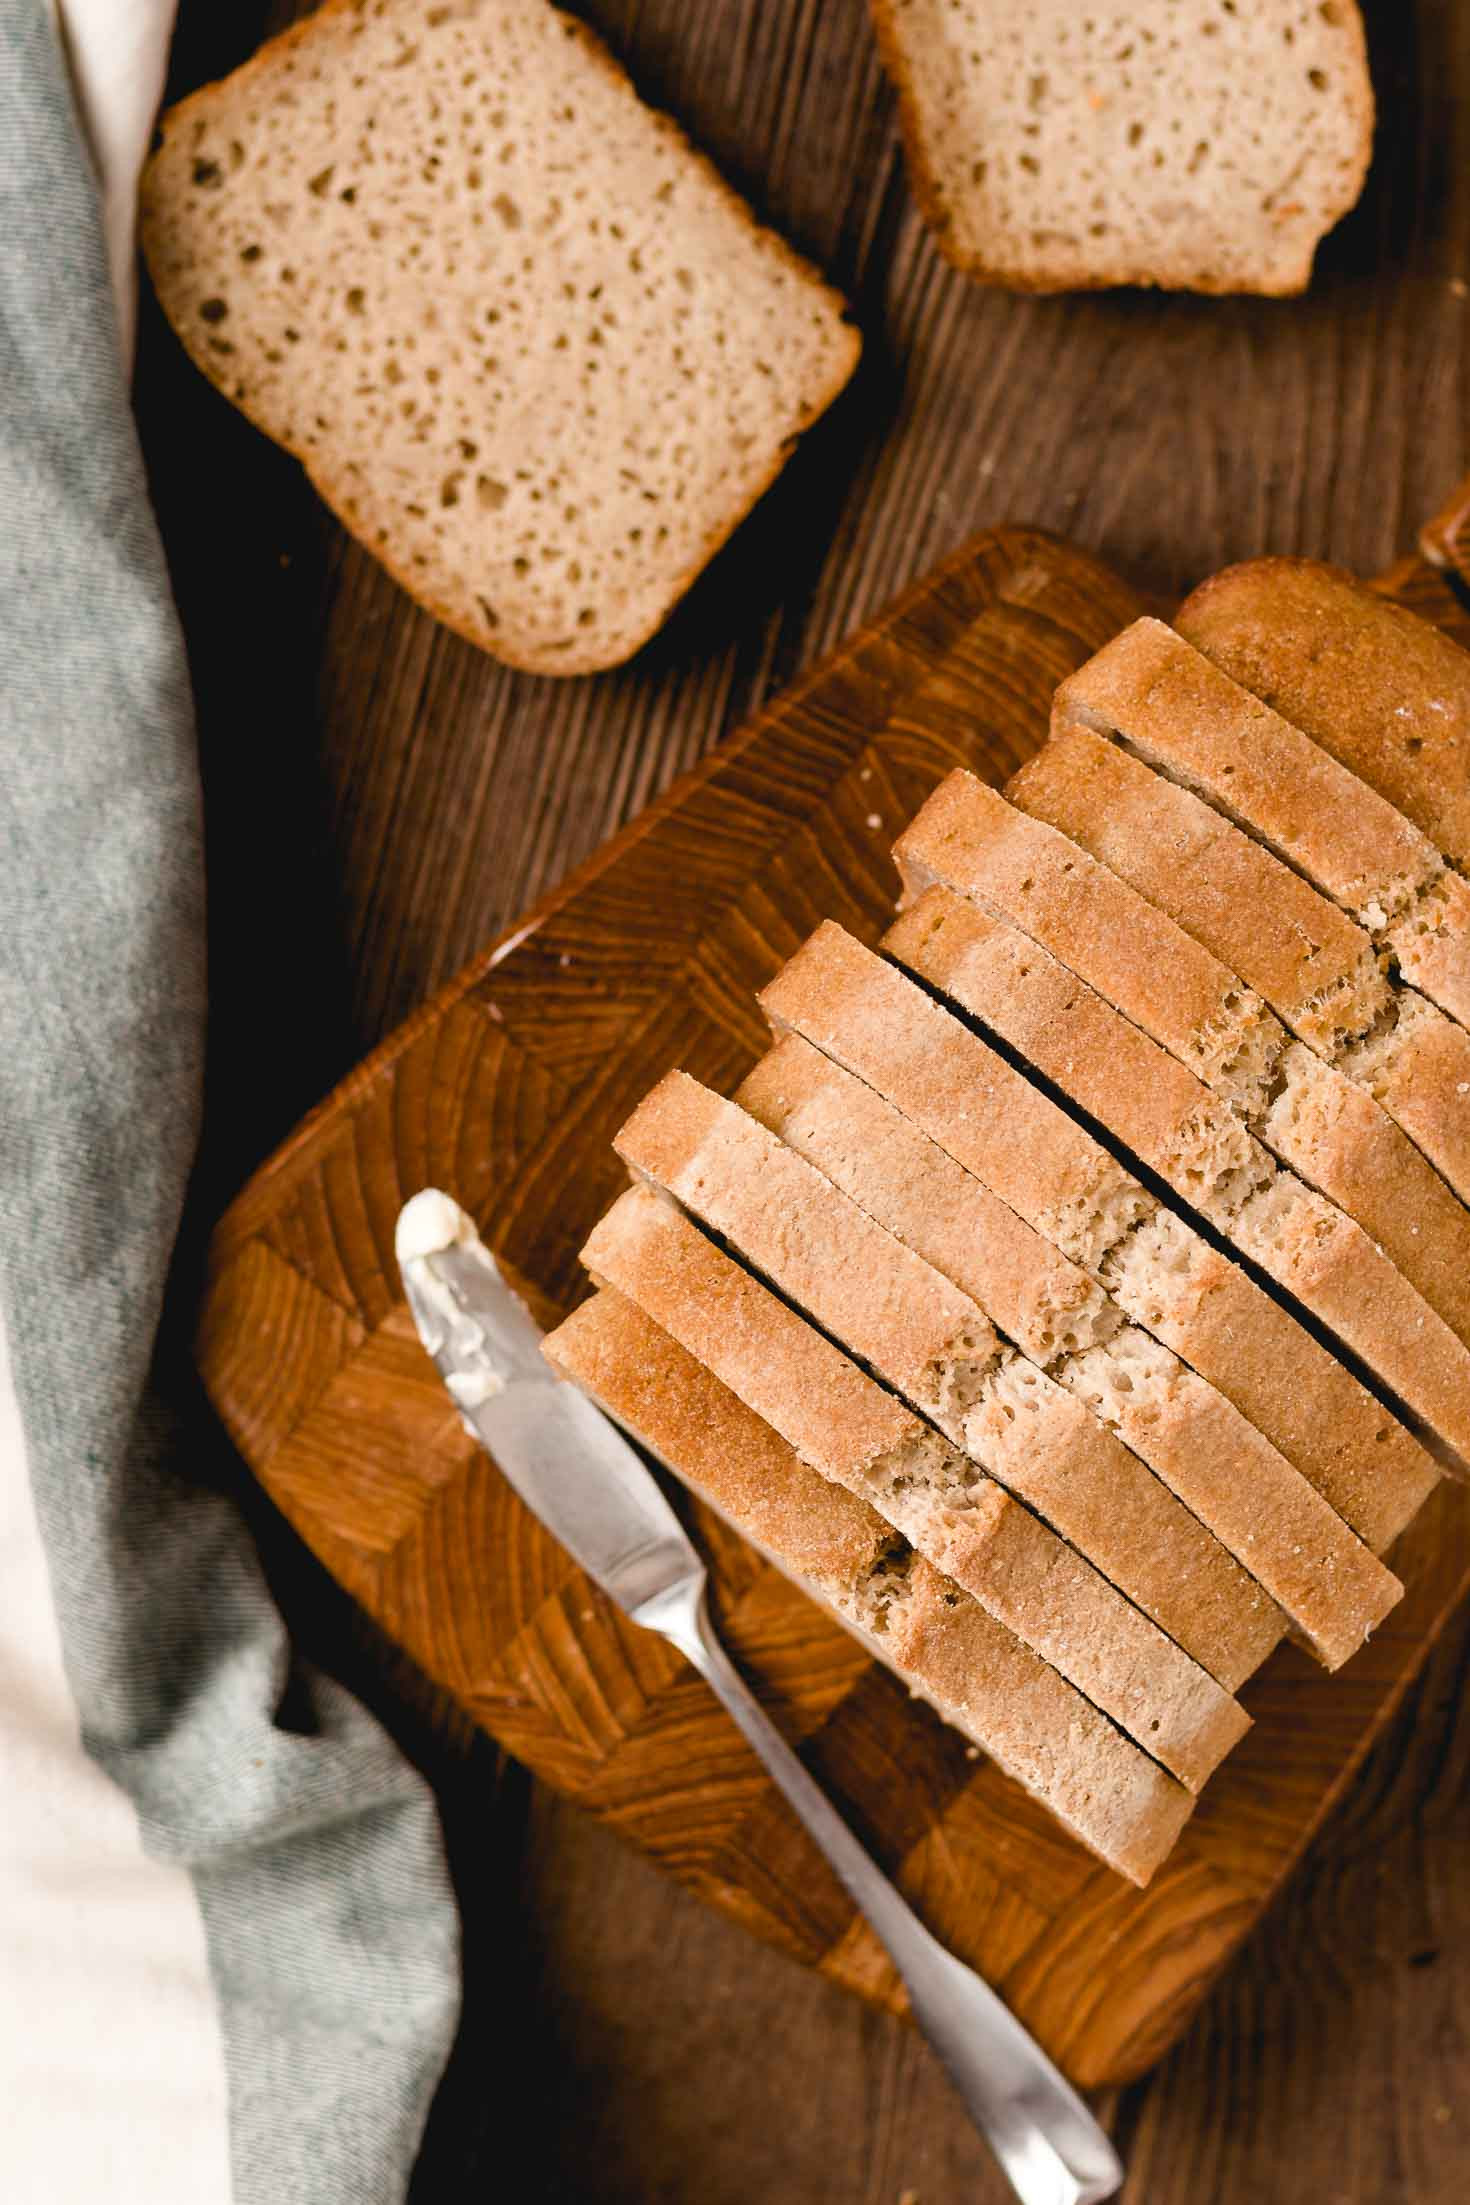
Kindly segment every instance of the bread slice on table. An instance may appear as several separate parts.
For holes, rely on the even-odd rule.
[[[1458,877],[1426,835],[1359,777],[1161,622],[1146,618],[1133,624],[1077,670],[1058,690],[1053,713],[1062,725],[1075,720],[1125,745],[1158,772],[1192,790],[1292,866],[1361,925],[1403,978],[1463,1024],[1470,1023],[1470,883]]]
[[[1186,1066],[1229,1105],[1264,1145],[1363,1226],[1462,1341],[1470,1345],[1470,1212],[1374,1098],[1290,1036],[1252,990],[1173,920],[1050,825],[1015,809],[1000,793],[959,768],[940,786],[894,848],[908,901],[938,883],[1036,941]]]
[[[929,1561],[1071,1682],[1192,1789],[1197,1789],[1248,1725],[1229,1693],[1079,1556],[791,1309],[701,1234],[673,1205],[643,1186],[622,1197],[590,1237],[583,1257],[593,1278],[624,1293],[779,1433],[814,1470],[870,1505]],[[1207,1600],[1210,1587],[1192,1579]]]
[[[1369,1367],[1453,1457],[1462,1474],[1470,1474],[1470,1353],[1356,1224],[1274,1161],[1239,1121],[1198,1079],[1034,942],[942,888],[929,889],[888,931],[882,944],[891,955],[1013,1048],[1308,1310]]]
[[[1255,694],[1405,814],[1462,873],[1470,873],[1470,655],[1441,628],[1399,606],[1342,569],[1296,558],[1262,558],[1228,568],[1198,587],[1175,617],[1175,629],[1235,681]]]
[[[142,187],[142,240],[161,303],[196,363],[255,423],[295,455],[337,514],[427,610],[500,659],[531,671],[567,675],[615,665],[640,647],[783,465],[795,440],[847,383],[860,347],[840,300],[727,186],[669,119],[646,108],[608,52],[584,25],[540,0],[391,0],[372,8],[331,0],[231,75],[169,111]]]
[[[1108,1290],[1132,1319],[1207,1379],[1299,1469],[1368,1546],[1381,1553],[1408,1523],[1436,1483],[1437,1470],[1415,1439],[1255,1281],[1144,1187],[1087,1130],[906,976],[830,921],[821,925],[760,996],[776,1033],[797,1035],[877,1093],[974,1178]]]
[[[1307,1045],[1374,1096],[1463,1200],[1470,1199],[1470,1034],[1414,990],[1394,986],[1381,969],[1368,935],[1345,913],[1211,806],[1092,730],[1076,722],[1055,726],[1049,742],[1013,777],[1005,792],[1018,808],[1053,825],[1160,908],[1250,984]]]
[[[1144,1885],[1171,1849],[1191,1811],[1192,1795],[1126,1738],[1057,1672],[913,1551],[870,1507],[812,1470],[780,1436],[625,1297],[606,1289],[582,1306],[543,1342],[548,1359],[696,1493],[845,1625],[898,1679],[1043,1804],[1081,1843],[1128,1880]]]
[[[1356,0],[1253,0],[1250,6],[1181,7],[1176,0],[1132,0],[1122,9],[1083,11],[1070,0],[871,0],[880,50],[899,91],[901,120],[915,192],[943,252],[966,273],[1021,289],[1046,291],[1137,284],[1209,292],[1296,293],[1307,285],[1317,242],[1357,200],[1370,157],[1375,106]]]
[[[1181,1492],[1187,1514],[1082,1401],[997,1337],[984,1304],[960,1289],[752,1116],[680,1074],[672,1074],[644,1101],[615,1142],[629,1168],[669,1194],[838,1342],[939,1426],[952,1442],[1035,1509],[1216,1678],[1233,1688],[1256,1668],[1282,1634],[1284,1610],[1333,1666],[1360,1644],[1349,1619],[1323,1613],[1315,1553],[1272,1571],[1268,1495],[1263,1496],[1245,1549],[1231,1560],[1212,1520],[1209,1459],[1195,1465],[1196,1506]]]

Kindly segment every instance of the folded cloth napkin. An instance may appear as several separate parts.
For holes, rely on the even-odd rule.
[[[65,28],[85,116],[75,107],[62,32],[44,0],[0,0],[0,1225],[0,2197],[14,2205],[374,2205],[401,2197],[458,2010],[457,1930],[431,1797],[380,1729],[342,1689],[294,1664],[242,1522],[197,1475],[222,1440],[171,1398],[156,1351],[167,1271],[197,1132],[204,1010],[201,831],[187,675],[126,396],[133,189],[167,32],[156,0],[70,0]]]

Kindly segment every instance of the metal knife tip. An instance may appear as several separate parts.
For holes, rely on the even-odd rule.
[[[400,1266],[429,1257],[457,1244],[473,1242],[476,1237],[474,1224],[468,1214],[449,1196],[438,1189],[426,1188],[411,1198],[400,1211],[395,1232],[395,1253]]]

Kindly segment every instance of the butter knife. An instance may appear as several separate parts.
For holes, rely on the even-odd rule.
[[[635,1622],[670,1639],[714,1690],[886,1948],[908,1991],[913,2012],[1024,2205],[1091,2205],[1116,2193],[1124,2173],[1113,2146],[1080,2098],[990,1987],[933,1939],[867,1854],[806,1768],[770,1723],[724,1652],[707,1617],[705,1567],[643,1459],[597,1406],[553,1372],[540,1352],[541,1332],[476,1235],[470,1217],[445,1194],[429,1188],[407,1203],[398,1220],[396,1249],[410,1310],[462,1419],[523,1500],[589,1575]]]

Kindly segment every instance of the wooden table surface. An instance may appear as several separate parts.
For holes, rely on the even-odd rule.
[[[1380,141],[1363,203],[1324,247],[1310,297],[1280,304],[1123,295],[1028,301],[970,286],[944,266],[917,220],[860,0],[597,0],[586,8],[649,95],[673,110],[763,210],[854,299],[868,345],[857,382],[657,642],[624,672],[560,685],[507,673],[427,620],[327,518],[299,473],[203,387],[151,310],[145,317],[138,404],[197,679],[212,901],[213,1034],[205,1142],[185,1242],[180,1323],[208,1226],[239,1183],[321,1094],[429,991],[765,698],[976,528],[1021,519],[1070,535],[1165,597],[1229,560],[1267,549],[1326,555],[1373,573],[1388,564],[1470,464],[1470,13],[1453,0],[1369,0]],[[463,2038],[430,2125],[414,2205],[493,2194],[527,2205],[956,2205],[1008,2195],[916,2038],[750,1941],[448,1722],[430,1694],[370,1633],[241,1480],[300,1641],[373,1699],[438,1785],[466,1916],[467,2003]],[[1105,2108],[1129,2162],[1131,2205],[1457,2205],[1470,2191],[1470,1739],[1470,1618],[1453,1628],[1342,1812],[1173,2058]],[[298,8],[184,1],[173,76],[178,92],[230,67]]]

